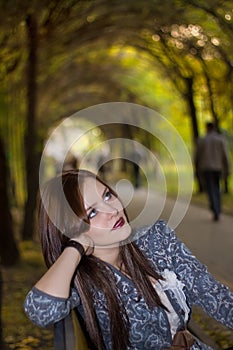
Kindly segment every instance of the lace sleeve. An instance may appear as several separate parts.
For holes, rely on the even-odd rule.
[[[170,290],[173,292],[176,299],[179,304],[184,312],[184,318],[185,322],[187,322],[189,318],[190,310],[189,306],[187,304],[186,296],[183,290],[185,286],[177,277],[175,273],[172,271],[167,270],[169,269],[165,269],[163,273],[164,280],[160,280],[156,283],[156,287],[159,291],[163,291]]]
[[[68,299],[56,297],[45,293],[41,291],[34,287],[30,291],[26,297],[24,304],[24,310],[26,314],[32,322],[42,327],[46,327],[62,319],[68,315],[71,309],[78,305],[80,303],[80,299],[76,289],[72,289],[70,296]]]
[[[164,232],[171,237],[169,237],[169,253],[172,257],[172,260],[175,273],[178,275],[180,280],[184,283],[187,297],[190,304],[193,304],[201,306],[205,312],[226,326],[233,328],[233,294],[228,287],[216,280],[213,275],[209,273],[205,265],[204,266],[176,236],[173,230],[166,226]]]

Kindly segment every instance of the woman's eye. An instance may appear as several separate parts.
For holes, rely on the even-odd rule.
[[[106,191],[105,195],[104,196],[104,200],[107,201],[111,199],[112,195],[113,194],[109,191]]]
[[[90,219],[94,218],[97,214],[97,210],[95,209],[93,209],[89,212],[88,217]]]

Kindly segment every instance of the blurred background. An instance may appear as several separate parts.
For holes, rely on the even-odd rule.
[[[39,182],[39,167],[44,145],[54,127],[74,113],[93,105],[114,101],[135,103],[155,110],[169,120],[183,138],[192,158],[198,138],[203,135],[206,121],[214,121],[227,140],[232,158],[233,152],[233,47],[232,43],[233,29],[233,9],[231,0],[110,0],[64,1],[36,0],[0,0],[0,174],[0,209],[1,229],[0,233],[1,289],[1,315],[0,336],[1,348],[18,349],[52,349],[52,333],[48,330],[40,330],[30,324],[23,313],[22,304],[26,293],[44,270],[36,230],[36,211]],[[134,140],[161,157],[164,151],[156,138],[143,130],[129,125],[118,124],[113,126],[107,124],[93,129],[82,141],[82,146],[67,155],[67,163],[77,166],[80,157],[90,151],[94,139],[100,143],[107,139],[121,137]],[[131,180],[135,187],[139,185],[135,179],[135,169],[123,161],[114,168],[114,173],[109,172],[109,164],[100,159],[110,151],[104,146],[98,154],[100,165],[106,164],[104,171],[107,178],[125,176]],[[232,177],[222,184],[224,212],[233,214]],[[196,178],[192,201],[199,205],[208,205],[201,187]],[[90,122],[81,116],[73,128],[87,128]],[[168,160],[165,172],[172,180],[176,175]],[[59,162],[59,149],[52,150],[51,157]],[[170,181],[169,193],[172,197],[176,190]],[[142,174],[140,186],[146,182]],[[100,169],[96,161],[95,166]]]

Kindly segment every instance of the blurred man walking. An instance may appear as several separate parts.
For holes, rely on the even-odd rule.
[[[230,159],[228,150],[227,145],[224,138],[216,129],[214,124],[209,121],[206,125],[206,135],[198,140],[195,161],[196,170],[203,180],[204,184],[204,188],[207,193],[209,201],[210,207],[213,213],[213,220],[218,222],[221,211],[221,201],[220,184],[220,180],[222,175],[226,176],[230,176]]]

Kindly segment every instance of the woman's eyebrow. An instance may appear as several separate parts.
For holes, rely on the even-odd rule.
[[[93,208],[96,204],[95,202],[93,205],[88,207],[86,210],[86,212],[90,210],[90,209],[94,209]]]
[[[109,189],[108,187],[105,187],[104,192],[103,190],[102,199],[104,197],[106,193]]]

